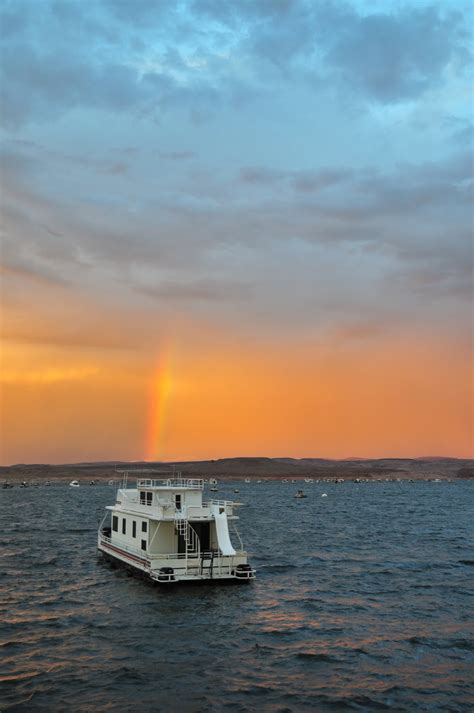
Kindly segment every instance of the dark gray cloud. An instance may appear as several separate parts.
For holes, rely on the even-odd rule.
[[[2,11],[3,45],[1,51],[2,123],[11,130],[27,122],[48,120],[75,108],[93,108],[116,112],[134,111],[137,116],[157,116],[179,105],[199,122],[207,118],[223,102],[239,101],[271,83],[310,81],[316,88],[324,83],[347,96],[348,92],[384,104],[407,100],[443,83],[447,72],[461,74],[469,58],[469,15],[448,7],[403,5],[383,13],[361,14],[352,4],[341,2],[280,1],[229,3],[206,0],[181,4],[119,0],[92,0],[88,3],[68,2],[26,0],[20,3],[6,1]]]
[[[419,9],[414,5],[400,6],[398,13],[376,14],[364,16],[346,15],[339,32],[333,34],[325,56],[326,61],[344,83],[362,92],[375,101],[390,103],[413,98],[439,83],[448,67],[461,67],[469,60],[467,33],[461,13],[450,9],[444,14],[438,5]]]

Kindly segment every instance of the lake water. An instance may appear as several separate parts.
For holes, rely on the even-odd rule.
[[[472,546],[474,482],[303,484],[309,498],[295,501],[296,484],[266,483],[239,484],[240,495],[232,495],[234,484],[220,485],[218,496],[244,501],[239,529],[259,578],[242,586],[196,585],[160,589],[107,564],[96,555],[96,529],[105,505],[114,502],[115,489],[105,485],[75,489],[62,485],[0,491],[1,543],[1,605],[2,609],[0,711],[55,711],[319,711],[473,711],[474,649],[471,624],[474,563]]]

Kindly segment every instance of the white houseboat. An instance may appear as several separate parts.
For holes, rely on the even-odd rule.
[[[128,474],[124,474],[123,486],[118,489],[115,504],[107,507],[98,534],[98,549],[108,558],[125,565],[159,583],[212,580],[218,581],[227,580],[247,582],[255,577],[255,571],[251,567],[235,524],[238,517],[233,513],[237,504],[230,501],[212,499],[203,503],[203,481],[172,476],[162,479],[138,478],[136,488],[127,487]],[[234,549],[229,532],[230,524],[238,544]]]

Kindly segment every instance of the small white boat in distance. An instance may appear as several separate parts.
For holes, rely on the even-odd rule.
[[[305,498],[308,496],[303,492],[300,488],[294,496],[294,498],[301,499]]]
[[[250,565],[235,523],[238,518],[234,513],[235,504],[231,501],[215,500],[203,501],[203,481],[199,479],[184,479],[179,473],[162,479],[138,478],[136,487],[127,488],[127,472],[122,487],[118,489],[115,504],[107,506],[105,515],[98,532],[98,550],[107,557],[158,583],[234,580],[243,583],[255,578],[255,571]],[[236,543],[235,548],[230,538],[229,526],[231,524]],[[145,474],[151,471],[137,471]]]
[[[74,480],[70,482],[69,486],[72,487],[80,487],[80,485],[79,481],[75,480]]]
[[[250,478],[245,478],[245,483],[248,484],[252,481],[251,480]]]

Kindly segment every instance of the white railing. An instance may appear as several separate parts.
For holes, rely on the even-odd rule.
[[[244,550],[244,548],[242,540],[239,532],[235,523],[235,521],[232,521],[233,527],[233,529],[239,541],[240,545],[240,551],[243,552]]]
[[[234,577],[237,579],[254,579],[256,574],[256,569],[241,570],[237,570],[237,566],[232,562],[226,563],[218,562],[214,559],[211,572],[206,566],[203,570],[200,565],[194,564],[190,566],[187,562],[181,567],[174,567],[173,572],[168,574],[162,573],[158,570],[150,570],[150,575],[152,579],[161,582],[167,582],[176,581],[176,575],[179,580],[183,578],[197,578],[210,580],[224,576],[227,577]]]
[[[166,479],[137,479],[137,488],[156,488],[158,487],[198,489],[203,489],[203,479],[198,479],[172,478]]]

